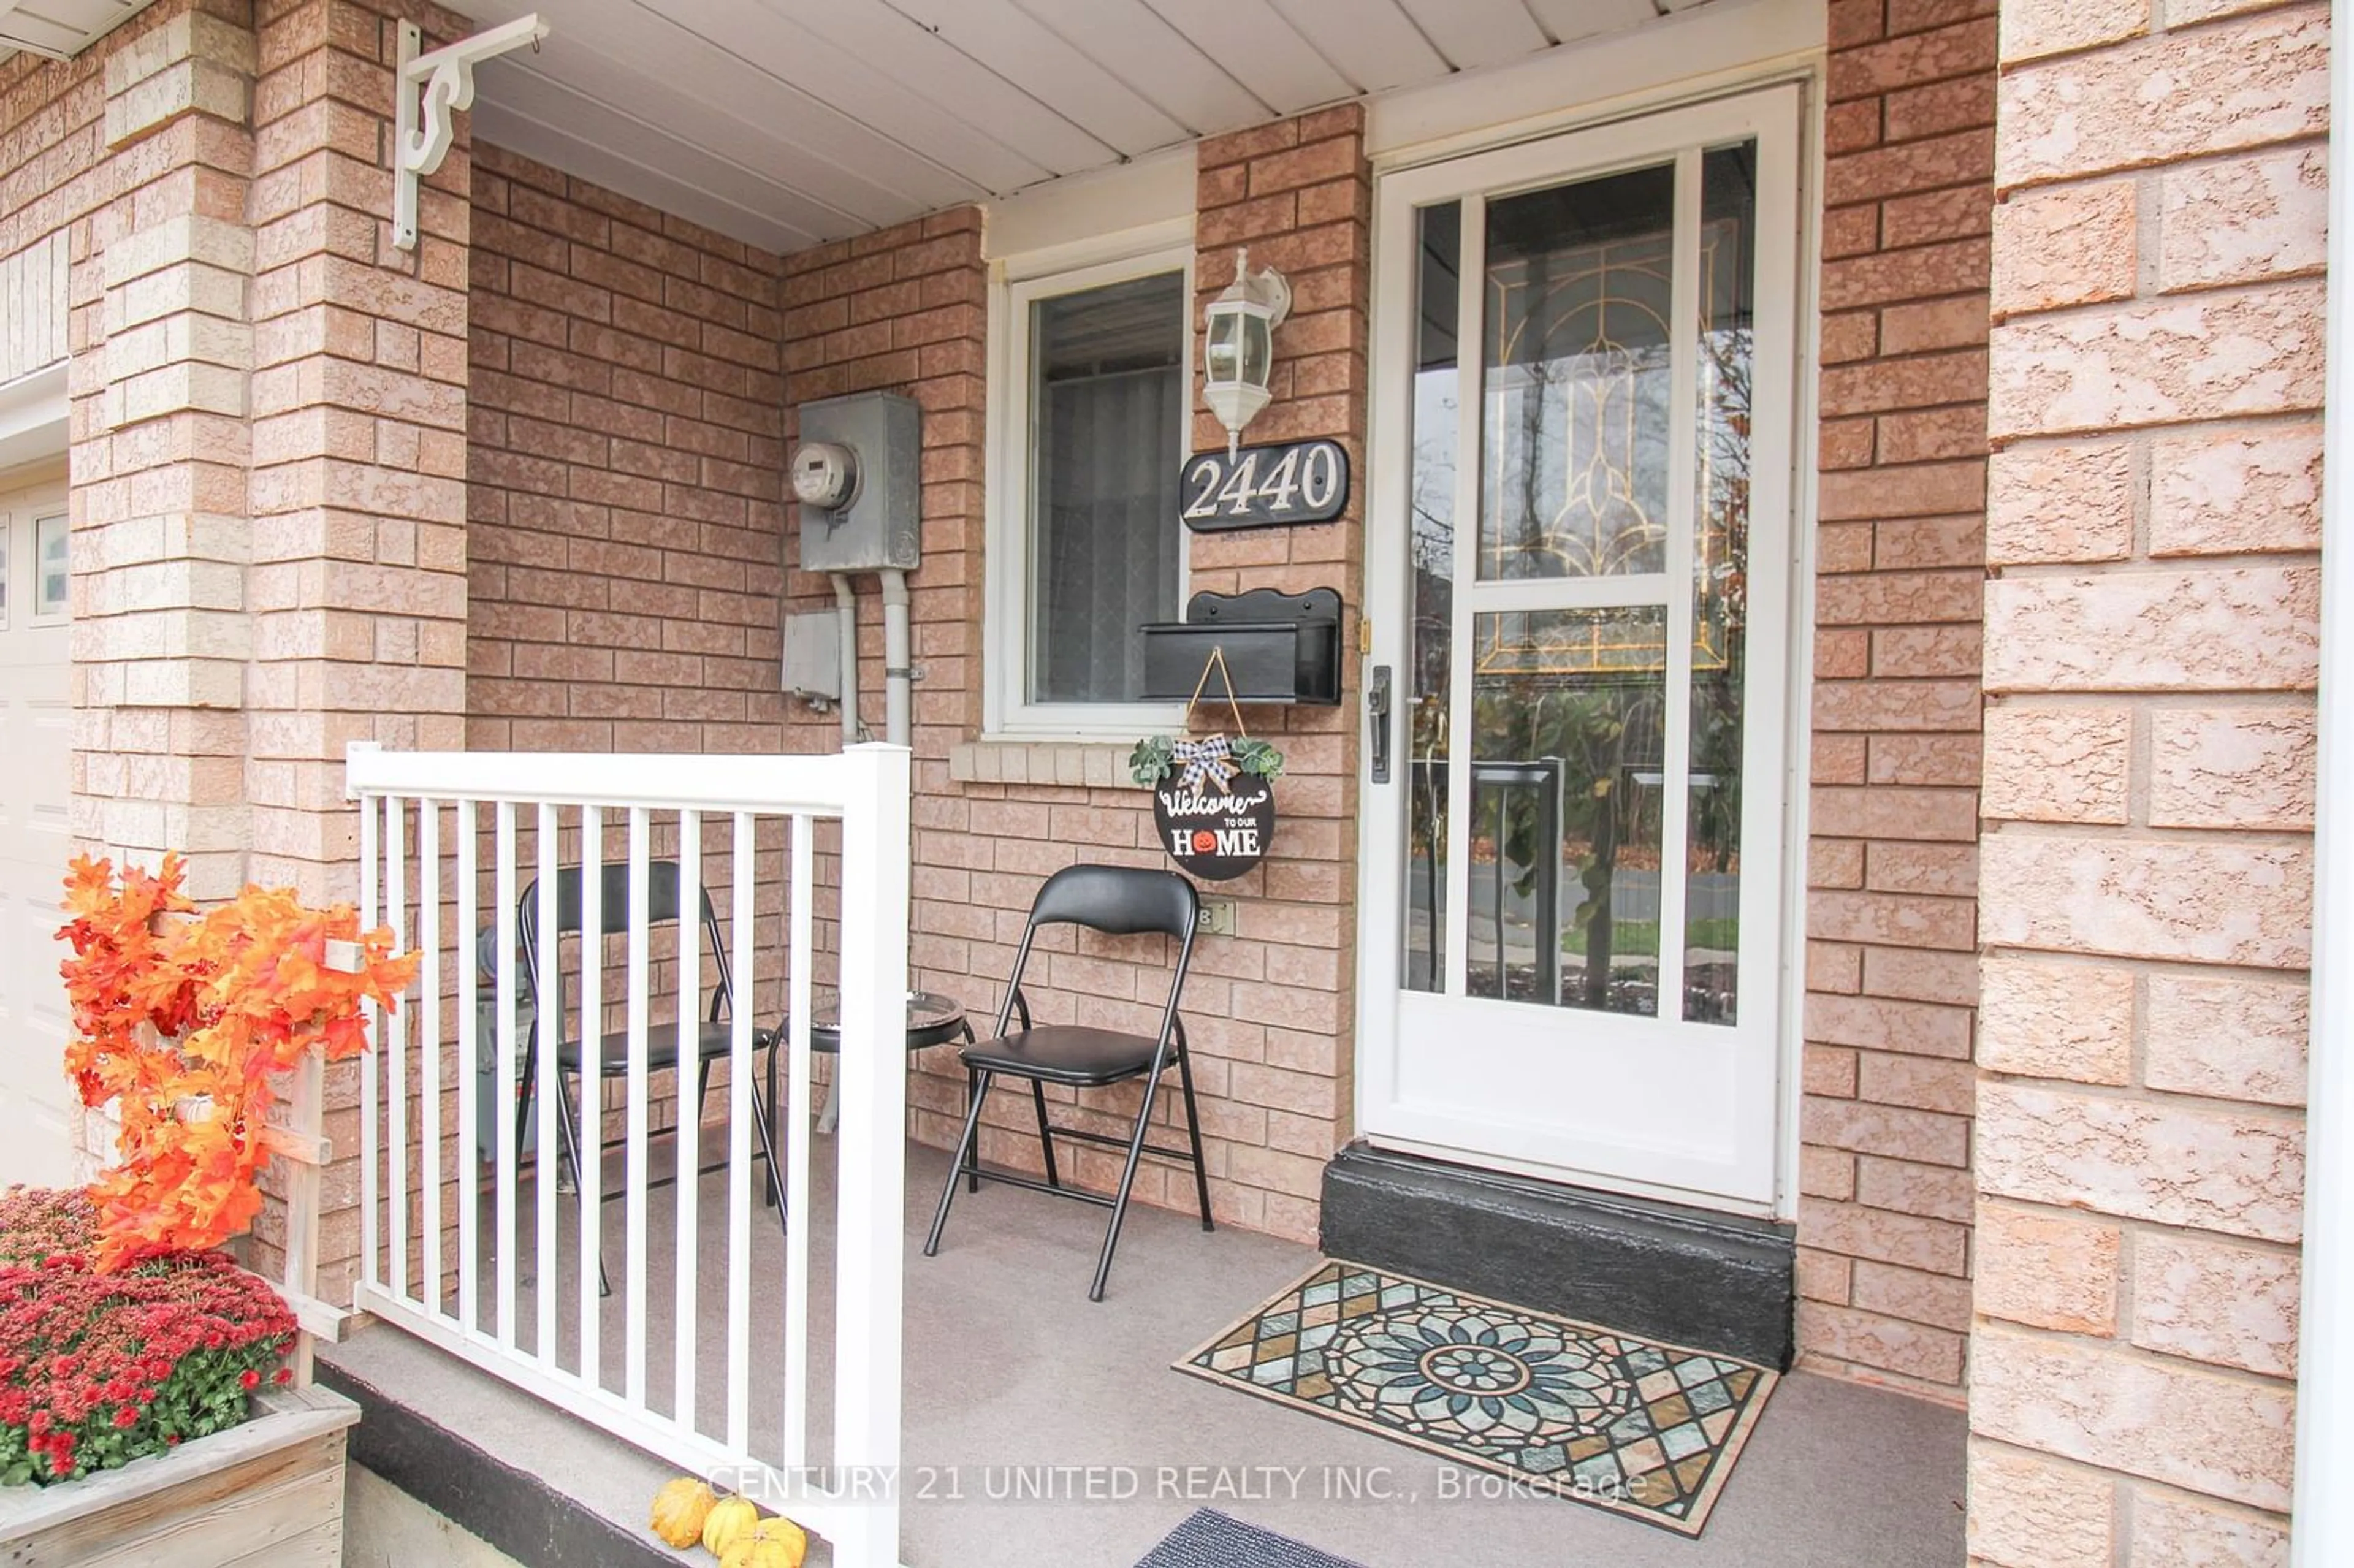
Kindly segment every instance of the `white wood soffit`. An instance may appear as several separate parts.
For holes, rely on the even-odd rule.
[[[1705,0],[461,0],[458,9],[486,26],[538,10],[554,30],[539,51],[483,64],[473,114],[473,135],[767,249],[788,252],[967,201],[984,200],[1320,106],[1524,59],[1567,43],[1639,26]]]
[[[0,0],[0,61],[21,50],[52,58],[68,59],[146,6],[150,0]]]

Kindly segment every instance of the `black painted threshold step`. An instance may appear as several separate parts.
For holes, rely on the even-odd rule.
[[[1794,1352],[1795,1228],[1789,1224],[1603,1192],[1441,1162],[1356,1144],[1343,1150],[1323,1171],[1320,1245],[1327,1255],[1398,1272],[1484,1297],[1684,1347],[1728,1354],[1787,1371]]]

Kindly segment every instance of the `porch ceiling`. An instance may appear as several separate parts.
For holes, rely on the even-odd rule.
[[[0,61],[21,50],[53,58],[69,58],[145,7],[150,0],[0,0]]]
[[[1705,0],[461,0],[458,8],[487,26],[538,9],[554,29],[537,54],[514,54],[482,68],[473,129],[480,138],[772,250],[788,251],[1134,158],[1146,153],[1326,104],[1514,60],[1697,5]]]

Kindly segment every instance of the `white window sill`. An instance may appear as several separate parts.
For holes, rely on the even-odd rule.
[[[1136,741],[987,737],[952,747],[949,757],[950,779],[959,783],[1039,784],[1070,787],[1133,788],[1127,761]]]

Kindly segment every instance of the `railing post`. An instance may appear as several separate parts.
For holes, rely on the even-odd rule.
[[[896,1568],[898,1554],[907,1065],[904,1045],[908,946],[910,752],[905,747],[863,744],[842,754],[850,773],[842,836],[840,991],[843,1039],[836,1067],[841,1076],[835,1327],[834,1461],[849,1486],[833,1543],[839,1568]],[[857,1495],[860,1484],[889,1490]]]

